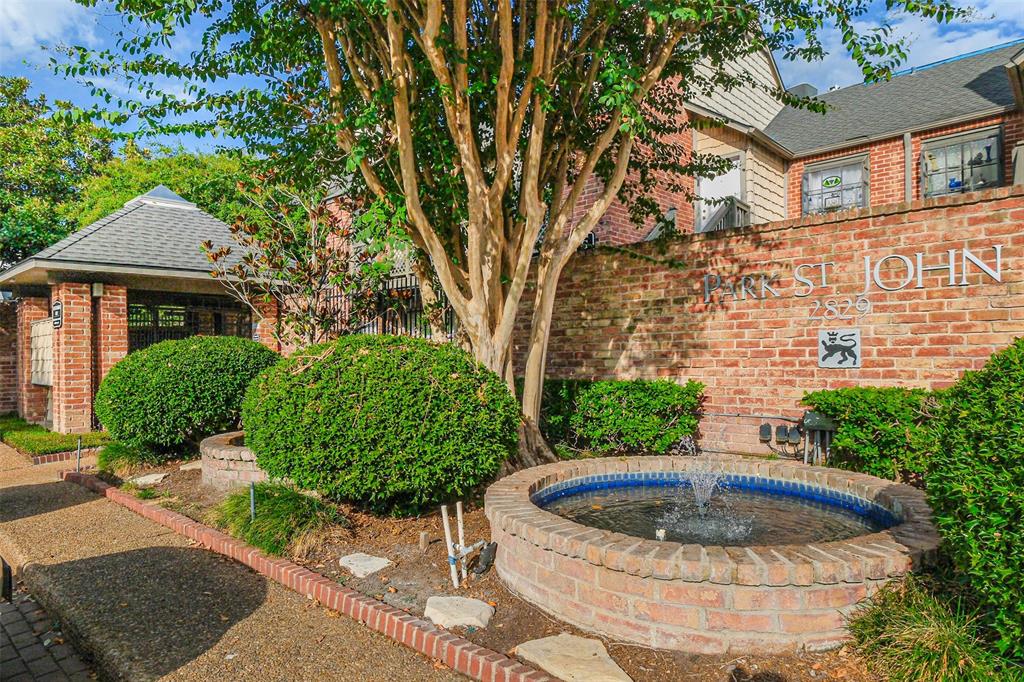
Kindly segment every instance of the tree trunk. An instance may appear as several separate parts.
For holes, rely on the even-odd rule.
[[[558,461],[558,457],[548,445],[536,422],[524,416],[519,427],[519,439],[517,452],[504,462],[500,471],[500,476],[505,476],[519,470]]]

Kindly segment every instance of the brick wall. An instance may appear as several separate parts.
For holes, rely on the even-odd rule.
[[[796,217],[802,214],[802,177],[806,165],[816,162],[855,156],[867,153],[869,157],[869,204],[875,206],[903,201],[905,197],[905,158],[903,136],[892,138],[798,159],[792,162],[789,168],[787,198],[789,216]],[[912,199],[920,198],[920,163],[922,143],[934,138],[1003,123],[1003,134],[1004,176],[1008,181],[1012,181],[1012,152],[1015,145],[1024,139],[1024,115],[1020,112],[988,117],[956,125],[915,133],[911,135],[912,161],[911,165]]]
[[[95,374],[93,386],[97,387],[112,367],[128,354],[127,299],[127,290],[126,286],[106,284],[103,295],[95,299],[96,310],[94,336],[95,358]]]
[[[17,319],[16,308],[14,304],[0,302],[0,415],[16,411],[17,389]]]
[[[62,283],[51,286],[51,297],[53,301],[61,301],[63,308],[63,325],[53,333],[53,430],[62,433],[73,433],[89,431],[92,423],[93,377],[93,356],[92,352],[93,320],[91,284],[75,283]]]
[[[19,298],[17,314],[17,414],[30,423],[43,424],[47,419],[47,411],[48,387],[35,385],[31,381],[31,354],[30,339],[32,323],[49,317],[49,302],[47,298],[37,297]]]
[[[798,400],[807,391],[853,385],[947,386],[965,370],[980,368],[991,354],[1024,333],[1024,185],[968,194],[780,222],[714,235],[690,235],[670,245],[666,254],[647,244],[618,251],[582,254],[571,261],[562,278],[552,324],[547,370],[552,377],[697,379],[707,384],[708,415],[701,424],[706,447],[760,453],[756,428],[763,414],[797,417],[803,412]],[[849,298],[853,304],[863,288],[864,257],[874,265],[885,256],[901,256],[916,268],[917,252],[924,268],[936,268],[948,260],[949,250],[955,250],[956,286],[946,286],[949,273],[931,269],[902,289],[888,292],[873,283],[867,296],[871,312],[855,320],[810,320],[817,304]],[[826,369],[817,367],[818,329],[859,327],[863,341],[863,366],[859,369]],[[906,277],[906,262],[890,257],[878,268],[882,285],[893,287]],[[967,259],[966,285],[961,286],[965,247],[986,266],[995,267],[995,245],[1001,245],[1001,284]],[[819,281],[821,263],[826,262],[827,281],[808,295],[794,274]],[[722,285],[704,302],[705,275],[721,277]],[[517,356],[522,359],[527,330],[519,325]],[[735,283],[735,297],[729,294],[726,282]]]

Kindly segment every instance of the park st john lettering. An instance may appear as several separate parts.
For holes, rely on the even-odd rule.
[[[852,295],[863,298],[874,291],[896,291],[908,288],[920,289],[937,283],[941,286],[968,286],[968,274],[979,273],[997,283],[1002,283],[1002,244],[975,251],[967,248],[947,250],[942,256],[927,256],[921,251],[911,255],[891,254],[878,258],[863,256],[862,290]],[[715,273],[703,275],[703,302],[735,300],[753,300],[785,296],[784,281],[779,274],[769,273],[727,278]],[[792,275],[793,283],[790,295],[797,297],[807,297],[833,286],[830,282],[836,264],[830,260],[813,263],[805,263],[795,266]]]

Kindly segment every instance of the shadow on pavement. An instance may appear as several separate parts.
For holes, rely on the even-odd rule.
[[[75,485],[59,481],[31,484],[0,488],[0,523],[14,521],[67,508],[99,499],[95,494]],[[0,478],[4,475],[0,471]]]
[[[45,568],[56,598],[71,606],[67,611],[78,635],[99,661],[118,660],[128,662],[133,671],[132,679],[155,679],[172,672],[196,658],[216,644],[231,627],[247,617],[263,603],[268,589],[263,578],[225,558],[200,549],[177,547],[151,547],[56,564]]]

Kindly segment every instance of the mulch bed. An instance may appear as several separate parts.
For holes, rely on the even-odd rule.
[[[457,591],[451,586],[440,513],[405,519],[381,518],[347,505],[341,505],[351,527],[333,529],[304,548],[303,555],[288,558],[324,576],[420,617],[429,595],[457,595],[478,598],[495,606],[495,615],[486,629],[459,629],[458,633],[480,646],[514,655],[514,648],[522,642],[563,632],[597,637],[551,617],[508,591],[492,569],[482,576],[470,576],[469,584]],[[829,652],[763,656],[751,655],[706,656],[652,649],[639,645],[602,638],[611,656],[637,682],[673,680],[692,680],[698,682],[766,682],[840,680],[856,682],[878,681],[848,647]],[[132,475],[159,472],[170,473],[164,481],[153,487],[159,496],[150,501],[209,524],[208,512],[225,494],[201,485],[201,471],[180,471],[178,462],[134,471]],[[394,565],[365,578],[356,578],[338,565],[338,558],[357,551],[389,558]],[[480,502],[471,502],[466,510],[466,544],[490,537],[490,530]],[[427,531],[430,541],[426,553],[418,549],[420,531]]]

